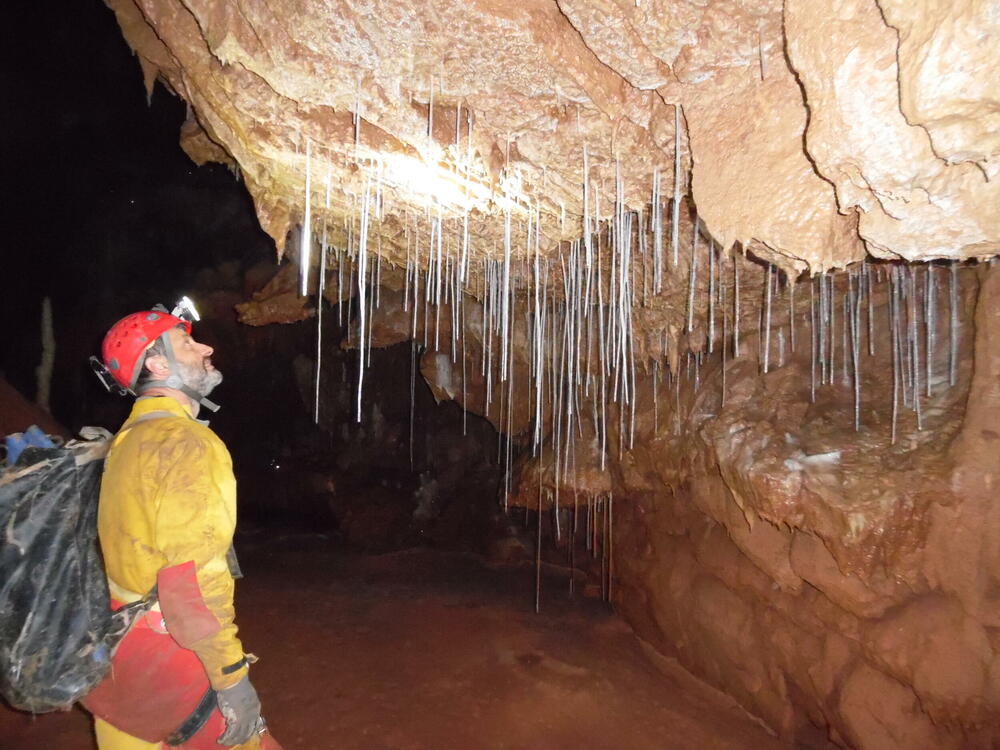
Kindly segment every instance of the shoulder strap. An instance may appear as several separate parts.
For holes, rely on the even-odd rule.
[[[114,437],[116,440],[134,427],[142,423],[158,419],[179,416],[169,411],[163,410],[157,410],[145,414],[133,420],[118,430]]]
[[[157,419],[180,416],[169,411],[163,410],[149,412],[137,418],[119,430],[118,435],[120,435],[130,429],[141,423]]]

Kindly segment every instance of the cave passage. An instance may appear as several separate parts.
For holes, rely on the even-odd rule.
[[[782,745],[730,700],[665,659],[656,667],[623,622],[596,600],[570,602],[565,596],[552,597],[541,616],[531,612],[531,576],[491,569],[479,557],[419,549],[376,556],[348,555],[320,535],[267,535],[240,546],[246,576],[237,596],[242,636],[262,657],[254,669],[269,725],[286,748],[343,748],[347,750],[382,748],[630,748],[656,750],[666,747],[776,748]],[[61,750],[93,750],[88,718],[81,711],[33,718],[0,709],[0,737],[8,750],[57,747]],[[547,576],[546,585],[564,589],[565,579]]]
[[[289,749],[835,747],[863,750],[989,750],[1000,747],[1000,219],[999,16],[992,3],[966,1],[528,0],[519,3],[381,0],[90,0],[76,3],[8,3],[11,113],[2,141],[8,240],[1,298],[0,428],[13,433],[35,422],[68,438],[87,424],[117,429],[131,405],[104,392],[85,364],[121,316],[190,295],[203,313],[196,330],[225,374],[211,426],[230,449],[239,491],[237,621],[248,647],[262,657],[253,674],[274,733]],[[0,748],[94,748],[82,711],[29,718],[0,704]]]

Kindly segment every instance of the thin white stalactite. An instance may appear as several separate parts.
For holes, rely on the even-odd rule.
[[[826,343],[827,321],[827,292],[826,273],[824,272],[818,277],[819,295],[817,317],[819,369],[820,370],[819,385],[825,385],[827,381],[827,354]]]
[[[957,365],[958,325],[958,282],[957,275],[958,265],[956,261],[952,261],[949,267],[949,385],[954,386],[957,381]]]
[[[510,278],[511,252],[511,212],[508,207],[504,215],[504,249],[502,297],[502,326],[503,332],[501,346],[501,383],[507,380],[507,365],[508,333],[510,318],[510,297],[511,293]]]
[[[324,225],[324,234],[321,246],[320,264],[317,301],[317,329],[316,352],[316,361],[314,389],[314,424],[319,424],[320,396],[322,364],[322,350],[323,316],[326,269],[327,243],[327,230]]]
[[[720,306],[722,310],[722,338],[720,346],[721,354],[721,405],[725,406],[727,394],[727,359],[728,313],[726,305],[726,288],[724,283],[720,283]]]
[[[796,328],[795,321],[796,317],[795,296],[795,291],[797,283],[797,276],[786,277],[786,283],[789,299],[789,338],[790,350],[793,354],[796,350]]]
[[[680,210],[681,169],[681,151],[682,153],[680,124],[681,106],[678,102],[675,107],[674,135],[675,137],[674,176],[672,213],[671,240],[673,263],[675,269],[679,264],[679,232]]]
[[[891,334],[893,385],[891,411],[890,444],[895,444],[897,436],[898,408],[899,403],[901,378],[899,349],[900,349],[898,328],[899,322],[897,268],[891,267],[889,311]]]
[[[857,292],[853,283],[853,276],[848,275],[848,290],[850,331],[854,398],[854,428],[856,432],[860,430],[860,415],[861,395],[860,368],[859,357],[860,353],[859,334],[860,310],[860,275]]]
[[[652,376],[651,374],[652,386],[653,414],[653,431],[654,437],[658,430],[658,361],[654,359],[652,363]]]
[[[875,352],[874,321],[873,284],[871,266],[865,261],[863,261],[864,272],[866,287],[867,315],[868,349],[869,356],[874,356]]]
[[[342,248],[338,250],[338,284],[337,288],[338,304],[338,325],[343,326],[343,301],[344,297],[343,290],[343,269],[345,257],[345,253]]]
[[[467,366],[466,345],[465,341],[466,337],[466,305],[463,299],[461,310],[461,346],[462,352],[461,356],[462,360],[462,408],[463,412],[462,423],[462,432],[463,436],[467,436],[467,416],[468,412],[467,401]],[[462,291],[463,298],[465,293]]]
[[[660,294],[662,290],[662,269],[663,259],[662,255],[663,243],[660,174],[659,168],[654,168],[651,207],[651,217],[653,237],[653,261],[654,265],[653,280],[653,294]]]
[[[411,256],[411,238],[407,227],[404,227],[404,233],[406,240],[404,284],[403,297],[403,313],[409,313],[409,298],[411,281],[411,277],[413,270]]]
[[[734,255],[733,259],[734,291],[733,295],[734,299],[733,326],[733,354],[734,358],[740,358],[740,277],[738,260]]]
[[[912,409],[913,403],[911,398],[912,384],[912,374],[910,357],[912,352],[909,339],[909,323],[904,318],[908,310],[908,292],[905,277],[905,269],[900,266],[894,266],[893,271],[898,275],[897,290],[897,312],[900,322],[900,333],[899,340],[900,352],[902,404]]]
[[[709,259],[708,314],[708,352],[714,354],[716,293],[716,266],[715,245],[714,240],[709,239],[708,249]]]
[[[692,240],[691,262],[689,268],[689,277],[687,307],[686,333],[691,334],[693,330],[695,299],[695,292],[697,276],[697,266],[699,227],[699,217],[696,213],[694,221]]]
[[[764,329],[763,344],[763,373],[768,374],[769,368],[771,325],[772,289],[774,276],[772,263],[768,263],[765,269],[765,308],[763,325]]]
[[[358,251],[358,277],[359,319],[359,335],[358,339],[359,361],[356,419],[357,423],[361,423],[362,409],[362,394],[365,366],[365,334],[367,318],[367,290],[366,281],[367,259],[367,244],[369,228],[369,216],[371,196],[370,181],[366,176],[364,187],[364,193],[362,201],[361,226]]]
[[[827,294],[827,312],[829,319],[829,333],[828,338],[829,350],[828,363],[827,384],[833,385],[834,381],[836,350],[836,315],[835,292],[835,274],[827,274],[828,285]]]
[[[306,161],[305,180],[304,215],[300,238],[300,287],[299,296],[305,297],[308,293],[310,258],[312,238],[311,215],[311,141],[306,137]]]
[[[850,314],[849,291],[846,291],[843,296],[843,300],[842,318],[843,322],[842,329],[842,352],[843,384],[847,385],[850,379],[849,372],[849,338]],[[848,271],[847,278],[849,288],[850,286],[850,273]]]
[[[924,315],[925,329],[925,336],[926,370],[925,375],[926,395],[929,399],[932,395],[933,364],[935,345],[935,334],[936,278],[934,272],[935,266],[928,262],[925,273],[925,311]]]
[[[923,429],[920,378],[920,347],[919,324],[918,320],[920,308],[917,299],[917,274],[914,266],[910,265],[908,269],[910,292],[908,311],[909,324],[908,329],[908,337],[912,351],[911,358],[912,382],[911,396],[916,417],[918,431]]]
[[[593,261],[592,233],[590,211],[589,163],[589,156],[587,146],[585,142],[583,149],[583,190],[584,194],[583,198],[584,206],[583,229],[586,257],[587,268],[589,269]]]
[[[811,361],[810,402],[814,404],[815,400],[816,385],[818,339],[817,326],[817,311],[815,290],[816,288],[816,278],[809,278],[810,290],[810,355]]]
[[[438,214],[435,220],[436,228],[435,296],[434,298],[435,308],[435,351],[440,349],[439,339],[440,337],[440,316],[443,282],[443,243],[442,239],[443,231],[443,226],[440,202],[438,205]]]

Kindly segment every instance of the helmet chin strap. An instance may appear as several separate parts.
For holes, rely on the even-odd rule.
[[[164,344],[165,354],[169,367],[170,373],[162,385],[180,391],[189,398],[215,413],[220,409],[219,405],[208,399],[206,395],[200,393],[185,383],[179,373],[179,369],[167,331],[159,337]],[[155,387],[151,383],[149,387]]]

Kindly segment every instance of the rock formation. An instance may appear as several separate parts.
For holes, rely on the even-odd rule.
[[[790,742],[820,730],[842,745],[866,748],[993,747],[1000,738],[1000,514],[996,507],[1000,276],[985,261],[999,251],[996,16],[983,2],[848,0],[826,5],[794,0],[528,0],[517,4],[490,2],[109,0],[151,86],[159,79],[191,105],[180,143],[195,161],[227,162],[246,181],[262,225],[294,262],[239,312],[247,324],[301,320],[336,303],[354,323],[353,348],[417,340],[423,375],[438,396],[486,416],[508,437],[503,504],[522,505],[552,518],[561,550],[583,532],[606,592],[641,637],[732,695]]]

